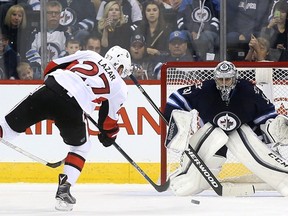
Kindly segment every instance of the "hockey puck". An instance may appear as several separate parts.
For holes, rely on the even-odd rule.
[[[199,200],[191,199],[191,203],[199,205],[200,203],[200,201]]]

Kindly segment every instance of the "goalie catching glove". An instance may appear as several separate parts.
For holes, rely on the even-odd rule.
[[[104,147],[108,147],[112,145],[115,141],[117,136],[117,134],[119,131],[119,126],[116,126],[116,127],[110,130],[104,130],[100,133],[98,134],[98,138],[101,143],[102,143]]]
[[[270,143],[271,147],[272,150],[278,153],[287,160],[288,154],[288,148],[287,150],[288,142],[288,119],[286,116],[282,115],[278,115],[275,119],[268,119],[265,124],[261,125],[260,127],[265,137],[265,139],[266,143]]]

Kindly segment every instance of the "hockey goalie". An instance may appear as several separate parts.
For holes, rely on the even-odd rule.
[[[170,188],[174,194],[180,196],[195,195],[209,188],[208,181],[204,178],[196,167],[185,153],[189,144],[215,176],[220,172],[222,166],[226,159],[227,150],[229,149],[235,157],[257,176],[284,196],[288,196],[288,163],[285,152],[288,142],[288,117],[281,115],[277,115],[274,105],[270,101],[260,89],[254,84],[246,80],[239,79],[237,70],[234,64],[227,61],[223,61],[218,64],[214,71],[214,79],[202,82],[200,85],[196,85],[180,88],[169,96],[164,113],[166,119],[170,121],[166,141],[166,147],[174,151],[183,152],[181,157],[180,166],[169,176],[170,180]],[[192,111],[197,110],[200,120],[200,129],[196,131],[191,130],[191,122],[194,122]]]

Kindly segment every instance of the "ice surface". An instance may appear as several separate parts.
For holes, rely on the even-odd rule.
[[[77,202],[72,212],[59,212],[54,209],[55,201],[54,197],[57,188],[57,184],[29,184],[20,183],[16,184],[0,184],[0,215],[15,216],[36,216],[73,215],[82,216],[91,215],[100,216],[121,215],[125,216],[148,215],[168,215],[221,216],[288,216],[288,198],[282,197],[276,192],[258,192],[252,197],[219,197],[212,191],[206,191],[197,196],[183,197],[176,197],[169,191],[159,193],[153,189],[150,185],[142,184],[78,184],[71,189],[71,193],[75,196]],[[191,203],[191,199],[195,199],[200,201],[199,205]]]

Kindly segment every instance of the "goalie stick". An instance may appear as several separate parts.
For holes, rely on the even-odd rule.
[[[124,150],[115,142],[113,142],[113,146],[121,153],[134,168],[150,183],[154,188],[155,189],[159,192],[161,192],[165,191],[169,188],[170,182],[169,180],[163,184],[162,185],[158,185],[152,181],[150,177],[144,172]],[[97,122],[90,116],[86,114],[86,117],[98,128],[101,133],[102,131],[102,130],[99,126]]]
[[[255,190],[254,185],[242,185],[238,186],[228,185],[222,185],[219,181],[211,171],[202,160],[194,149],[189,145],[188,146],[188,150],[184,151],[187,156],[188,156],[190,160],[188,168],[193,163],[198,170],[211,187],[216,193],[217,195],[222,196],[249,196],[255,193]],[[128,75],[141,92],[166,124],[167,125],[169,124],[167,120],[165,118],[163,114],[155,104],[140,84],[133,74]]]
[[[42,164],[52,168],[56,168],[63,164],[65,160],[64,158],[63,160],[56,162],[53,163],[49,162],[45,161],[45,160],[38,157],[26,151],[11,143],[7,141],[0,137],[0,139],[1,143],[2,143],[9,147],[26,156]]]

